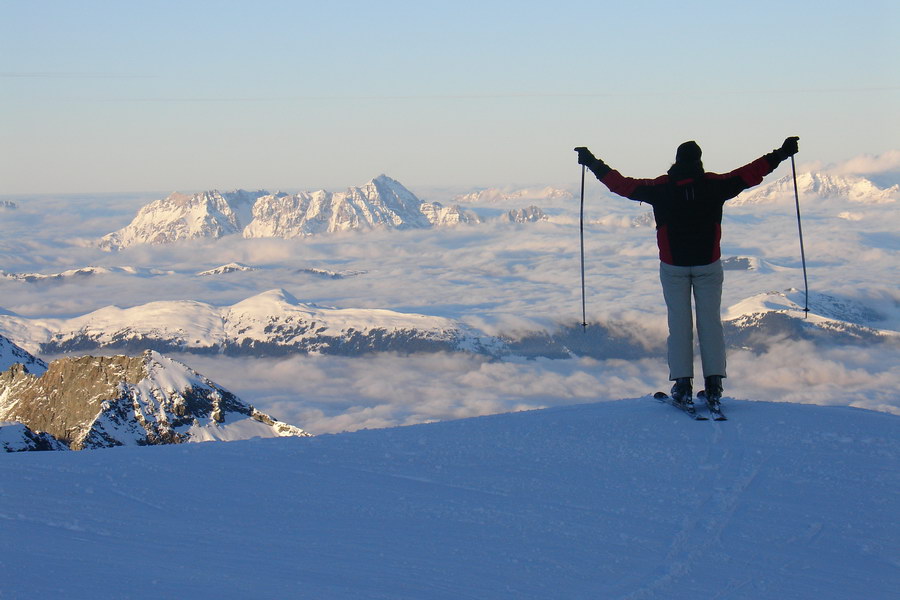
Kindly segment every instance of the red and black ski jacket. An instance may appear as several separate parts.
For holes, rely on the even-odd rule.
[[[600,181],[614,193],[636,201],[646,202],[653,207],[656,224],[660,260],[670,265],[683,266],[696,266],[710,264],[720,259],[721,220],[723,204],[745,190],[762,182],[763,178],[774,170],[783,159],[777,150],[726,174],[701,172],[693,176],[681,177],[668,174],[652,179],[637,179],[624,176],[602,163],[594,171]]]

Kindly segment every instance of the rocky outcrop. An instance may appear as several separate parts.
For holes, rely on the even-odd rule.
[[[252,437],[309,436],[298,428],[277,421],[244,403],[234,395],[182,364],[152,351],[147,351],[139,356],[86,356],[60,359],[51,363],[44,375],[36,376],[21,365],[16,365],[0,375],[0,420],[21,422],[36,431],[47,432],[73,449],[95,448],[125,445],[147,445],[181,443],[191,441],[232,440]]]

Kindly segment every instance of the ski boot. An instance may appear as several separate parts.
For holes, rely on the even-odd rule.
[[[702,396],[705,400],[710,414],[714,420],[719,421],[727,420],[721,409],[721,398],[723,390],[722,383],[722,376],[716,375],[705,377],[705,385],[706,389],[698,394],[698,398],[702,393]]]
[[[689,410],[693,409],[692,388],[691,378],[685,377],[676,379],[671,391],[671,396],[674,402],[685,409]]]
[[[722,376],[718,375],[713,375],[705,377],[705,386],[704,395],[710,411],[719,412],[721,408],[720,403],[723,391],[722,380]]]

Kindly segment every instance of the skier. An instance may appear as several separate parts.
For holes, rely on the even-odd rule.
[[[723,388],[722,379],[726,377],[725,343],[720,313],[723,271],[720,259],[722,204],[746,189],[757,185],[783,161],[798,152],[798,137],[788,137],[781,147],[740,168],[725,174],[705,172],[701,159],[702,150],[695,141],[684,142],[677,148],[675,162],[666,174],[653,179],[637,179],[623,176],[583,147],[576,148],[579,164],[584,165],[615,194],[652,205],[655,218],[660,261],[660,278],[667,309],[669,334],[667,344],[669,379],[674,382],[671,392],[674,401],[692,411],[693,348],[692,291],[696,308],[697,327],[707,402],[711,410],[718,411]]]

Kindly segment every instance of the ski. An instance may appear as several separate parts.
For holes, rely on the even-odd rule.
[[[698,400],[703,400],[706,404],[708,410],[714,421],[724,421],[728,419],[723,413],[719,402],[712,404],[706,397],[705,390],[701,390],[697,395]]]
[[[668,404],[680,410],[695,420],[701,421],[709,419],[705,416],[697,412],[694,406],[687,407],[675,401],[672,397],[665,393],[660,391],[655,393],[653,397],[657,400]]]

